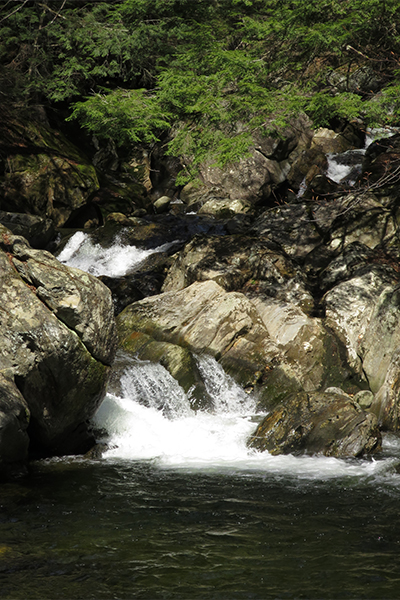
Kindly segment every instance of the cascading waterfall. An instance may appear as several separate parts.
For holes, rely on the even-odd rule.
[[[175,380],[161,365],[135,359],[123,372],[119,394],[108,393],[93,421],[95,428],[107,432],[105,439],[109,448],[103,458],[110,460],[151,460],[160,467],[167,468],[243,471],[287,474],[302,478],[319,479],[360,476],[367,477],[387,473],[395,462],[393,458],[377,461],[364,460],[352,461],[323,457],[301,456],[273,456],[268,453],[259,453],[247,448],[246,441],[263,415],[255,413],[255,402],[253,397],[245,393],[211,356],[196,357],[205,386],[213,401],[213,409],[197,411],[192,410],[188,396]],[[393,438],[388,444],[397,444]]]
[[[174,244],[165,244],[159,247],[147,250],[128,245],[123,244],[121,235],[117,235],[111,248],[104,248],[99,244],[94,243],[88,234],[78,230],[71,238],[57,257],[59,261],[69,266],[78,268],[96,276],[105,275],[111,277],[119,277],[125,275],[142,262],[152,254],[168,250]]]
[[[247,460],[246,439],[255,426],[252,417],[254,410],[254,400],[249,396],[227,375],[213,357],[196,357],[207,389],[213,400],[214,408],[210,411],[192,411],[189,397],[162,365],[137,360],[126,368],[121,378],[121,395],[108,394],[94,419],[94,426],[108,432],[107,442],[110,448],[104,457],[139,459],[153,459],[164,465],[173,464],[177,466],[231,464]]]
[[[242,470],[293,475],[300,478],[321,479],[354,476],[368,477],[391,473],[398,459],[393,457],[399,444],[395,438],[389,438],[384,442],[389,454],[380,460],[362,460],[352,461],[333,458],[305,456],[273,456],[266,452],[260,453],[247,449],[246,442],[263,415],[256,413],[256,401],[241,388],[224,371],[219,363],[211,356],[204,355],[195,357],[199,371],[212,402],[212,409],[195,411],[191,408],[190,397],[162,365],[134,359],[130,360],[122,372],[117,390],[110,390],[92,422],[96,430],[105,431],[108,448],[104,456],[105,460],[151,460],[161,467]],[[142,250],[133,246],[124,246],[118,236],[110,247],[105,249],[91,241],[90,234],[78,232],[71,239],[58,258],[66,264],[80,268],[92,273],[119,276],[130,271],[152,253],[164,251],[166,246],[148,250]]]
[[[368,147],[377,139],[389,137],[396,133],[398,129],[388,128],[372,128],[367,130],[366,135],[364,148],[360,149],[352,149],[342,153],[327,155],[328,160],[327,177],[336,183],[345,183],[351,187],[356,183],[357,179],[361,172],[363,158]]]

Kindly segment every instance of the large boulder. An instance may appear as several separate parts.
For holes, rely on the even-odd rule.
[[[306,256],[323,243],[323,237],[316,224],[312,212],[312,207],[306,202],[295,204],[284,205],[266,210],[254,223],[251,229],[251,234],[269,239],[280,245],[287,255],[297,260],[303,260]]]
[[[169,292],[181,290],[196,281],[213,280],[227,291],[241,291],[251,302],[261,319],[269,337],[281,352],[262,374],[259,396],[260,407],[269,407],[294,391],[303,389],[307,391],[320,389],[325,385],[342,385],[347,376],[341,360],[338,341],[324,326],[321,319],[313,317],[314,303],[301,270],[276,244],[250,236],[233,235],[219,238],[196,237],[177,255],[164,283],[163,290]],[[229,361],[229,368],[234,369],[234,363]],[[226,368],[229,360],[225,357],[224,362]]]
[[[237,165],[221,168],[209,164],[204,166],[201,171],[202,179],[211,187],[216,187],[224,191],[225,195],[235,201],[239,200],[248,201],[253,205],[261,200],[270,196],[273,189],[284,182],[289,171],[290,167],[288,160],[278,161],[269,159],[261,152],[253,147],[250,157],[240,159]]]
[[[387,265],[371,264],[354,271],[353,277],[339,283],[326,293],[324,299],[327,325],[342,341],[346,349],[347,361],[357,372],[365,374],[373,392],[377,392],[385,376],[389,358],[386,356],[386,365],[380,364],[378,371],[376,361],[371,369],[365,359],[369,354],[382,356],[382,345],[390,345],[389,354],[396,349],[398,341],[391,330],[386,338],[382,340],[382,331],[380,337],[376,336],[376,332],[369,334],[378,325],[380,320],[386,318],[382,306],[382,302],[387,301],[388,294],[393,293],[398,284],[398,277],[395,271]]]
[[[313,298],[308,290],[304,276],[296,264],[273,242],[250,235],[232,235],[219,237],[196,236],[175,258],[162,287],[162,291],[177,291],[197,281],[214,280],[227,291],[240,291],[250,298],[272,298],[300,306],[302,310],[308,313],[313,311]]]
[[[290,303],[273,299],[252,298],[252,301],[266,328],[271,339],[281,351],[281,357],[279,362],[275,359],[266,373],[263,380],[263,385],[259,393],[259,409],[271,408],[283,400],[291,393],[302,390],[309,392],[323,389],[328,386],[344,386],[353,392],[357,386],[358,382],[351,371],[341,357],[342,349],[340,342],[325,326],[322,319],[309,317],[297,306]]]
[[[394,237],[397,238],[396,233],[399,219],[398,208],[394,201],[388,205],[383,204],[377,196],[371,192],[359,192],[337,197],[334,201],[321,203],[313,208],[313,216],[316,225],[323,236],[328,241],[331,249],[344,249],[350,244],[357,242],[363,244],[372,249],[388,245]]]
[[[197,353],[208,352],[216,358],[230,371],[234,371],[237,379],[244,385],[248,385],[258,373],[262,373],[273,357],[278,355],[279,351],[271,339],[253,303],[240,292],[227,292],[214,281],[194,282],[188,287],[177,292],[172,291],[143,299],[128,306],[117,317],[118,334],[122,342],[135,331],[145,333],[160,341],[165,341],[183,346]]]
[[[304,390],[315,391],[327,385],[339,385],[349,376],[341,362],[339,345],[333,335],[324,329],[321,320],[309,317],[296,305],[274,298],[255,294],[254,290],[245,293],[224,290],[214,279],[192,283],[186,288],[167,292],[135,302],[124,309],[117,319],[119,335],[123,346],[135,332],[144,333],[159,341],[180,345],[198,353],[207,352],[213,355],[232,376],[246,388],[255,390],[259,396],[260,408],[270,408],[291,392]]]
[[[399,277],[397,264],[386,257],[379,265],[379,256],[375,256],[376,264],[366,264],[353,272],[349,279],[342,281],[331,289],[325,296],[326,316],[327,324],[344,343],[349,364],[364,378],[366,384],[375,396],[370,409],[376,414],[382,427],[391,430],[398,430],[400,426],[398,415],[400,411],[400,372],[399,365],[400,343],[399,309],[400,305],[399,290]]]
[[[363,411],[357,403],[352,401],[350,397],[338,390],[340,393],[315,393],[309,394],[303,393],[295,394],[286,400],[285,404],[278,407],[264,419],[248,442],[249,447],[261,451],[268,451],[272,454],[323,454],[327,456],[342,457],[357,457],[372,453],[381,449],[381,435],[377,426],[377,421],[376,417]]]
[[[74,211],[84,206],[93,192],[100,187],[95,169],[86,156],[60,133],[39,122],[29,121],[23,124],[17,119],[10,117],[7,130],[0,143],[4,153],[7,157],[4,175],[0,179],[0,206],[2,210],[21,213],[27,213],[52,219],[56,226],[63,226]]]
[[[26,431],[32,448],[43,454],[78,452],[85,449],[89,441],[86,423],[101,401],[116,347],[116,337],[111,295],[108,289],[94,277],[77,269],[69,268],[61,264],[48,252],[32,249],[24,238],[12,235],[10,231],[0,225],[0,323],[0,373],[6,384],[2,385],[2,401],[7,405],[18,406],[21,433],[26,430],[26,418],[30,413],[30,422]],[[13,459],[19,459],[22,452],[16,452]],[[5,410],[6,420],[10,420],[10,414]],[[22,418],[24,409],[27,416]]]

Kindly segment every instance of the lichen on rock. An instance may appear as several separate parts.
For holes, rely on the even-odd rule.
[[[16,398],[23,399],[30,414],[30,422],[26,431],[31,444],[39,453],[48,454],[80,451],[89,442],[85,424],[97,407],[105,392],[105,386],[116,349],[116,338],[111,296],[109,290],[92,276],[61,264],[49,253],[31,248],[24,238],[12,235],[6,228],[0,225],[0,337],[0,371],[7,375],[7,386],[3,387],[3,400],[9,402]]]

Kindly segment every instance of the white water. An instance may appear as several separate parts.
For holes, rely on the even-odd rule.
[[[123,244],[120,236],[117,236],[113,244],[110,248],[104,248],[99,244],[93,243],[89,234],[79,231],[73,235],[57,258],[61,262],[69,266],[75,267],[90,273],[96,276],[105,275],[111,277],[117,277],[126,275],[136,266],[142,262],[152,254],[168,250],[173,244],[166,244],[156,248],[146,250]]]
[[[346,183],[351,186],[354,185],[361,170],[362,161],[368,147],[377,139],[390,137],[395,134],[399,130],[391,128],[371,128],[367,129],[365,144],[364,149],[349,150],[345,152],[337,154],[327,154],[328,162],[327,177],[336,183],[344,182],[347,179]]]
[[[346,477],[391,481],[398,486],[400,478],[395,469],[400,457],[400,443],[397,437],[386,438],[385,444],[387,456],[378,460],[342,460],[317,456],[272,456],[267,452],[261,453],[247,449],[246,442],[264,415],[255,415],[255,399],[244,392],[223,370],[221,366],[210,356],[197,357],[199,371],[213,403],[213,410],[195,412],[190,406],[190,398],[166,370],[161,365],[137,360],[127,366],[121,378],[119,395],[108,393],[94,419],[94,426],[106,431],[109,449],[105,454],[105,460],[150,460],[165,468],[173,468],[234,471],[291,476],[302,479],[326,479]],[[126,273],[152,253],[165,250],[166,245],[149,251],[126,246],[117,238],[111,248],[105,249],[92,242],[88,234],[79,232],[71,238],[58,259],[96,275],[118,276]]]
[[[247,448],[246,441],[253,432],[263,415],[254,416],[255,408],[254,399],[248,395],[227,375],[213,358],[204,356],[199,359],[199,368],[208,391],[212,397],[215,408],[211,411],[192,411],[187,395],[161,365],[138,361],[127,368],[121,380],[122,390],[120,396],[108,394],[95,417],[94,426],[107,430],[109,450],[103,456],[109,460],[151,460],[161,467],[168,468],[235,471],[292,476],[303,479],[327,479],[343,477],[362,478],[399,477],[394,471],[394,466],[399,461],[393,457],[379,460],[343,460],[318,456],[272,456],[268,452],[260,453]],[[392,452],[400,449],[398,439],[390,438],[386,445]]]

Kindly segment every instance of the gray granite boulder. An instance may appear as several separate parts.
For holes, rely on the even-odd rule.
[[[61,264],[48,252],[32,249],[24,238],[12,235],[6,228],[0,225],[0,373],[7,383],[2,388],[2,400],[7,404],[18,404],[21,410],[27,407],[26,416],[21,422],[21,431],[26,431],[32,447],[44,454],[78,452],[88,439],[84,425],[96,409],[104,394],[107,379],[116,348],[116,336],[111,295],[108,289],[95,278],[77,269],[72,269]],[[29,427],[24,427],[30,414]]]

